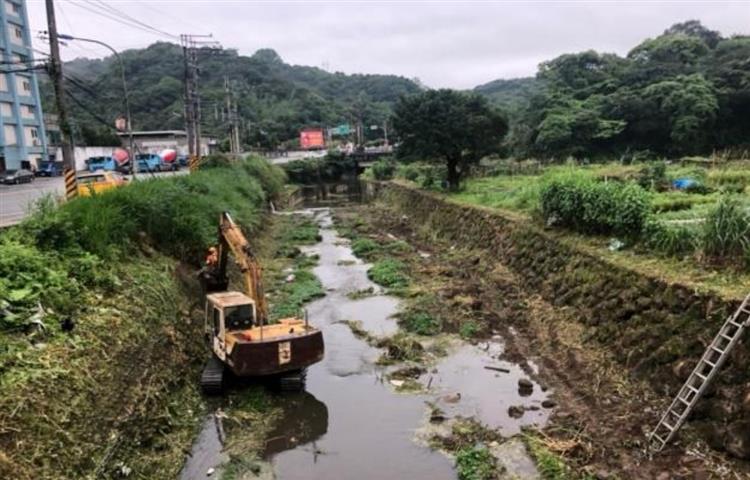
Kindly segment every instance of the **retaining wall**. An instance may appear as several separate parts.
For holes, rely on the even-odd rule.
[[[688,287],[619,266],[569,245],[528,221],[483,208],[457,204],[433,194],[397,184],[370,184],[377,196],[413,222],[427,226],[438,235],[465,246],[486,250],[488,259],[501,262],[518,274],[527,290],[537,293],[554,305],[574,307],[580,321],[589,327],[589,336],[614,354],[621,364],[639,378],[647,379],[658,392],[671,396],[676,393],[725,319],[739,304],[742,299],[725,297],[717,292],[697,292]],[[724,449],[741,458],[750,458],[750,339],[746,339],[736,347],[705,398],[698,404],[691,421],[714,448]]]

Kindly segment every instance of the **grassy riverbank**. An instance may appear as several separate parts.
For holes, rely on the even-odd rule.
[[[215,242],[219,212],[228,210],[250,234],[263,230],[265,202],[283,187],[284,173],[260,159],[252,159],[186,176],[140,182],[93,197],[77,199],[59,206],[47,199],[30,219],[0,235],[0,386],[0,476],[7,478],[113,478],[131,472],[141,478],[174,478],[204,407],[194,383],[205,354],[201,339],[202,324],[192,268],[178,265],[198,265],[206,247]]]

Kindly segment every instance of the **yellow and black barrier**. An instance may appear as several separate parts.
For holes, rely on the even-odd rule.
[[[74,169],[66,168],[64,171],[65,188],[66,194],[66,199],[71,199],[76,197],[78,193],[78,187],[77,183],[76,172]]]
[[[189,164],[189,168],[190,172],[194,172],[198,170],[200,165],[200,156],[194,155],[190,157]]]

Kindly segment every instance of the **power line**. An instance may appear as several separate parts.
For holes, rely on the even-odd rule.
[[[65,92],[68,97],[83,110],[87,113],[94,119],[98,122],[106,126],[111,129],[116,130],[112,125],[112,124],[87,107],[82,101],[75,96],[70,90]]]
[[[113,14],[122,16],[131,21],[142,26],[160,34],[176,39],[179,39],[179,37],[175,35],[165,31],[152,26],[142,21],[137,19],[122,11],[115,8],[110,5],[108,5],[101,0],[93,0],[104,8],[112,12]],[[83,0],[90,4],[92,4],[92,0]]]
[[[112,7],[108,8],[103,7],[89,0],[83,0],[87,4],[78,3],[71,0],[67,0],[73,5],[94,14],[104,17],[121,24],[129,27],[134,28],[153,35],[157,35],[169,38],[170,40],[174,40],[180,38],[175,35],[162,31],[143,22],[129,19],[132,18],[121,12],[114,13]],[[118,17],[119,14],[128,18]]]

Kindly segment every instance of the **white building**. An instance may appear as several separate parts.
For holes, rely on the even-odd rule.
[[[158,153],[165,149],[174,149],[180,154],[187,155],[188,151],[187,132],[180,130],[163,130],[161,131],[136,131],[132,133],[137,152],[142,153]],[[214,138],[208,137],[201,137],[200,155],[207,155],[214,152],[218,144]],[[123,139],[123,147],[129,147],[129,134],[125,132],[121,132],[117,134]]]

